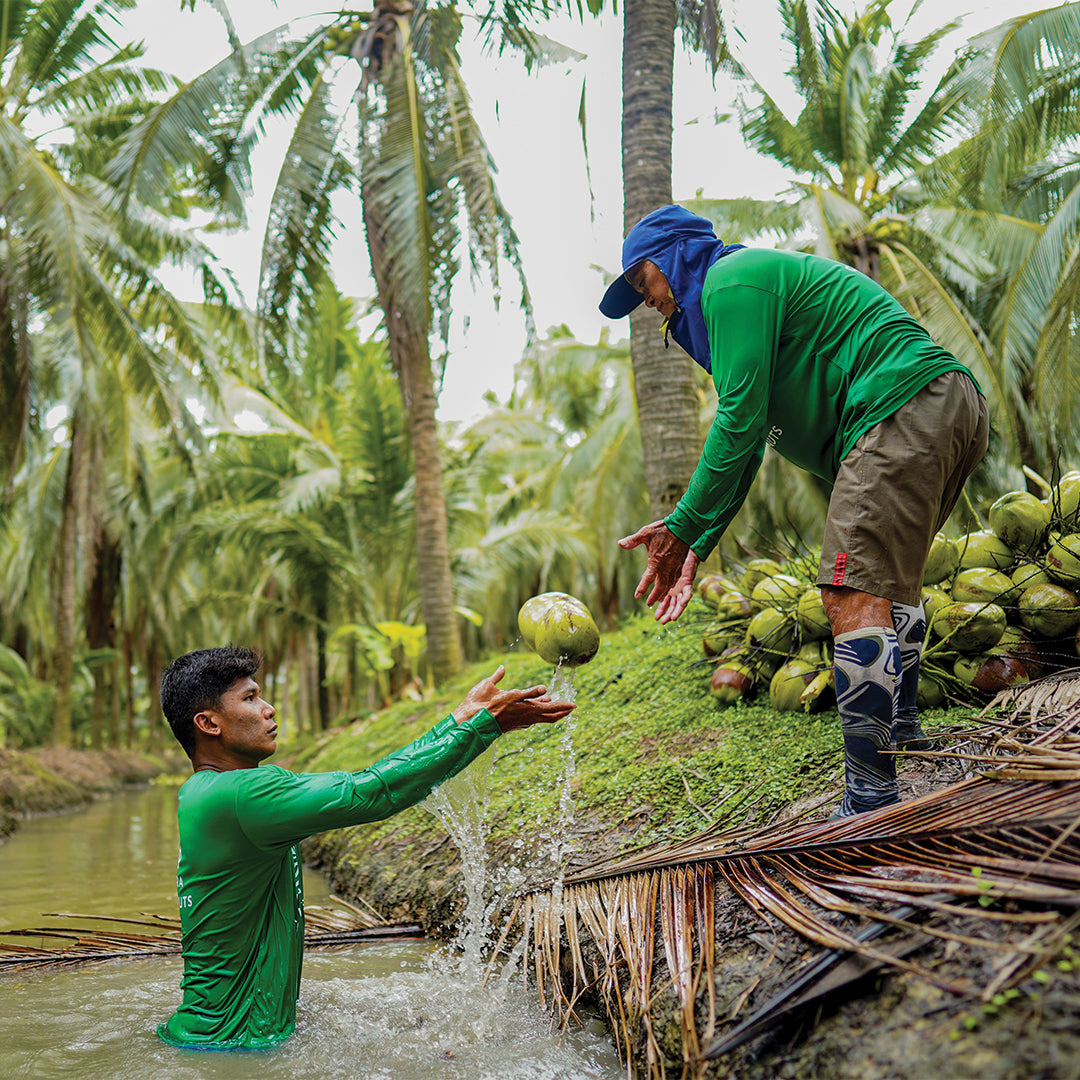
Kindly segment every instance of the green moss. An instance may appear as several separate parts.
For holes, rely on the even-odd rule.
[[[499,739],[487,783],[490,800],[488,815],[493,840],[544,831],[557,821],[566,772],[571,770],[575,811],[612,828],[633,820],[646,824],[633,830],[634,843],[697,832],[718,813],[724,801],[751,791],[764,803],[791,802],[840,786],[842,763],[839,717],[834,709],[812,714],[776,712],[760,700],[719,710],[709,690],[710,665],[701,663],[701,620],[687,618],[664,628],[645,614],[604,636],[597,659],[573,672],[578,709],[570,719],[557,726],[540,726]],[[473,684],[501,663],[508,669],[502,686],[522,686],[549,681],[552,669],[531,653],[513,650],[473,665],[427,703],[402,702],[371,718],[325,736],[285,760],[289,767],[313,770],[360,769],[419,736],[454,707]],[[443,827],[417,807],[385,822],[362,828],[364,848],[403,834],[422,838],[439,834]],[[934,711],[923,718],[928,731],[957,723],[957,712]]]
[[[578,711],[562,725],[538,727],[500,739],[488,781],[492,835],[520,835],[556,821],[566,770],[572,769],[574,802],[578,812],[598,816],[614,824],[647,813],[650,825],[635,840],[659,833],[681,834],[702,828],[710,811],[734,793],[754,787],[771,799],[795,799],[820,786],[821,764],[833,756],[839,764],[839,724],[835,711],[810,715],[775,712],[764,705],[742,705],[719,711],[709,689],[710,666],[697,664],[701,658],[700,627],[688,620],[665,628],[643,615],[604,637],[597,659],[573,673]],[[502,686],[548,682],[552,669],[530,653],[510,652],[474,665],[422,707],[406,702],[324,739],[321,745],[287,761],[290,767],[317,770],[362,768],[416,737],[449,712],[472,684],[502,663],[508,670]],[[433,832],[439,827],[421,810],[375,826],[370,838],[407,831]],[[573,758],[567,758],[566,743],[572,742]]]

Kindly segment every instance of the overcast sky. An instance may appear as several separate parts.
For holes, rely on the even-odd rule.
[[[486,57],[471,40],[463,50],[463,67],[476,112],[498,169],[499,193],[513,217],[540,330],[565,322],[582,341],[595,341],[605,324],[616,339],[627,332],[626,324],[608,324],[596,309],[604,284],[600,266],[610,273],[618,270],[622,231],[620,156],[620,82],[621,18],[607,17],[582,25],[568,19],[550,25],[546,33],[583,54],[583,58],[526,75],[518,59]],[[704,61],[679,54],[674,85],[673,193],[676,201],[701,193],[708,197],[770,197],[787,186],[781,169],[744,149],[735,120],[718,123],[716,118],[732,112],[734,87],[727,79],[710,80]],[[469,419],[482,410],[482,395],[488,388],[505,399],[526,339],[510,268],[506,268],[503,310],[497,314],[482,288],[455,287],[453,332],[439,414],[442,419]],[[114,36],[117,41],[145,40],[148,62],[187,79],[212,65],[227,53],[225,31],[209,0],[202,0],[194,12],[179,10],[181,0],[142,0]],[[782,76],[791,59],[784,56],[774,4],[768,0],[721,0],[729,39],[753,72],[794,116],[799,106]],[[285,141],[271,138],[257,160],[248,234],[214,238],[214,247],[233,266],[250,301],[257,283],[260,238]],[[1018,13],[1044,5],[1019,0],[934,0],[913,12],[908,40],[956,18],[963,24],[940,51],[934,79],[963,40]],[[320,0],[226,0],[241,39],[246,41],[290,19],[310,19],[339,6]],[[342,211],[343,223],[333,262],[339,285],[346,293],[366,298],[373,294],[359,214]],[[587,177],[577,117],[583,87],[587,106],[589,173]],[[893,0],[893,25],[899,25],[912,9],[911,0]],[[181,293],[196,298],[194,282],[169,282]],[[856,10],[856,4],[839,0],[841,10]]]

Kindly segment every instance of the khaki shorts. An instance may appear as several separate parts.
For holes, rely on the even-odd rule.
[[[925,563],[935,533],[942,527],[959,498],[964,482],[987,451],[989,426],[987,403],[964,373],[952,370],[936,378],[900,409],[864,433],[842,461],[830,499],[817,584],[852,588],[908,605],[919,604]]]

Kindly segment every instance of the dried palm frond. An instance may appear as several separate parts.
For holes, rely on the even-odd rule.
[[[544,973],[551,984],[552,999],[564,1022],[570,1017],[576,999],[587,986],[595,985],[604,1001],[615,1030],[624,1037],[619,1051],[629,1060],[632,1048],[628,1031],[639,1024],[643,1025],[649,1070],[661,1067],[663,1060],[651,1023],[654,935],[641,933],[641,927],[653,927],[656,918],[658,878],[650,873],[597,882],[533,897],[533,927],[538,985],[543,986]],[[578,935],[579,920],[602,953],[603,970],[586,971]],[[565,993],[559,976],[560,930],[573,925],[567,932],[574,984],[570,994]]]
[[[652,846],[628,857],[605,860],[567,877],[557,888],[527,898],[533,909],[544,913],[535,959],[565,1020],[570,1000],[560,988],[559,935],[572,943],[575,998],[588,980],[580,934],[587,931],[599,960],[592,978],[606,1006],[629,1070],[664,1077],[665,1063],[653,1031],[652,1004],[666,988],[674,992],[682,1022],[682,1076],[693,1076],[702,1061],[751,1038],[782,1013],[818,996],[829,987],[881,966],[907,971],[955,995],[991,995],[1023,978],[1059,938],[1064,912],[1080,906],[1080,696],[1069,698],[1073,679],[1056,679],[1054,694],[1039,694],[1013,706],[1011,725],[984,714],[985,726],[964,735],[965,747],[917,756],[968,761],[977,774],[917,799],[835,822],[783,821],[763,827],[715,826],[679,843]],[[779,923],[827,951],[818,964],[732,1032],[709,1045],[714,1025],[713,886],[726,886],[766,923]],[[1005,954],[992,985],[982,988],[908,959],[920,945],[934,938]],[[654,988],[651,967],[657,914],[668,979]],[[1002,944],[988,928],[1010,922],[1030,926],[1020,942]],[[955,933],[943,920],[962,916],[988,929],[985,935]],[[646,1052],[632,1061],[633,1030],[641,1032]],[[631,918],[624,916],[629,894],[644,898]],[[886,929],[903,933],[900,941],[877,942]],[[699,1006],[707,1009],[702,1023],[694,1015]],[[838,972],[847,957],[858,961]]]
[[[715,1000],[713,979],[715,919],[713,897],[713,876],[710,866],[679,869],[661,876],[661,930],[667,964],[679,1006],[685,1076],[702,1057],[694,1007],[704,978],[708,1001],[705,1028],[700,1039],[711,1039],[714,1026]],[[694,958],[694,932],[700,945],[696,962]]]
[[[180,918],[150,914],[142,919],[71,913],[50,913],[43,917],[66,920],[56,925],[0,931],[0,938],[17,937],[43,939],[34,947],[0,940],[0,974],[32,969],[50,969],[91,962],[179,954],[181,950]],[[394,938],[423,936],[421,928],[414,924],[389,924],[367,905],[367,911],[334,896],[337,907],[313,906],[305,908],[305,947],[311,949],[335,948],[361,942]],[[155,932],[149,933],[125,932],[109,928],[90,929],[72,924],[74,920],[142,926]],[[64,944],[45,944],[53,939]]]
[[[1014,721],[1026,714],[1033,723],[1050,714],[1065,714],[1074,710],[1080,702],[1080,668],[1070,668],[1022,686],[1008,688],[999,692],[988,706],[988,710],[1009,711]]]

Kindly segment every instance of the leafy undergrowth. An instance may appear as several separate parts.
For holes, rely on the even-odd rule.
[[[765,701],[718,709],[709,691],[710,668],[701,665],[700,625],[690,617],[664,628],[644,614],[604,637],[597,659],[573,673],[578,709],[567,722],[511,734],[497,741],[487,779],[489,841],[497,857],[524,848],[530,853],[556,839],[573,867],[645,843],[691,835],[714,821],[726,800],[743,796],[762,808],[797,802],[841,786],[842,764],[839,718],[834,709],[813,714],[776,712]],[[426,891],[417,863],[425,863],[435,875],[443,860],[428,857],[446,834],[443,825],[419,806],[381,823],[345,830],[309,847],[308,856],[328,870],[335,885],[348,892],[374,886],[378,897],[405,911],[408,894]],[[523,686],[551,680],[552,669],[522,647],[474,665],[427,703],[402,702],[369,719],[330,734],[283,760],[289,768],[313,771],[362,768],[423,733],[459,701],[470,686],[501,663],[508,669],[501,686]],[[955,713],[935,713],[923,718],[929,729],[957,720]],[[568,773],[573,801],[572,821],[560,807]]]

